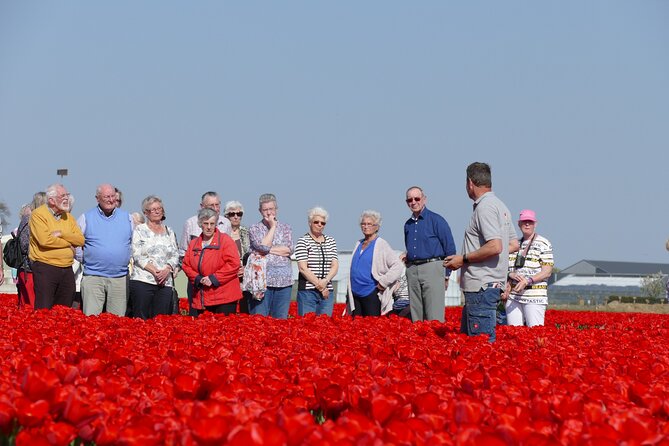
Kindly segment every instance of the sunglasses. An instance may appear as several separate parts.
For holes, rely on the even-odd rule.
[[[311,223],[324,226],[326,225],[326,222],[324,221],[314,221]]]
[[[415,197],[411,198],[407,198],[406,201],[409,204],[413,202],[420,202],[422,198],[420,197]]]
[[[242,217],[244,213],[242,212],[244,211],[241,211],[237,212],[230,212],[226,214],[226,218],[227,216],[228,218],[234,216],[238,217]]]

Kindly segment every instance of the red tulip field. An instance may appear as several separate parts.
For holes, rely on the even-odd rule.
[[[460,308],[447,308],[445,323],[414,323],[401,318],[292,317],[284,321],[255,316],[163,316],[147,321],[112,316],[86,317],[76,310],[63,308],[37,312],[16,309],[16,296],[0,295],[0,348],[2,363],[0,378],[0,424],[2,444],[31,445],[301,445],[305,444],[334,445],[669,445],[669,316],[655,314],[548,311],[545,328],[498,327],[497,343],[489,344],[484,337],[467,337],[459,333]]]

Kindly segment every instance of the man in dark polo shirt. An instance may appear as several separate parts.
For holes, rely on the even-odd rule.
[[[442,260],[456,252],[454,241],[450,227],[444,218],[426,208],[427,197],[420,187],[414,186],[406,191],[406,201],[413,214],[407,221],[404,226],[406,253],[404,258],[407,268],[406,272],[410,301],[412,321],[425,320],[433,320],[444,321],[445,299],[445,293],[450,272],[444,269]]]

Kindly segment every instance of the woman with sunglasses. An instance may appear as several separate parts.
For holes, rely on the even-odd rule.
[[[391,312],[393,305],[393,289],[396,282],[400,279],[404,266],[399,256],[384,239],[378,236],[381,223],[381,214],[373,210],[365,210],[360,217],[360,227],[364,237],[356,243],[351,259],[348,290],[347,311],[354,316],[378,316]]]
[[[229,201],[225,204],[224,211],[224,215],[231,223],[231,231],[230,235],[236,246],[239,254],[240,262],[240,268],[238,274],[240,285],[243,279],[243,268],[250,253],[250,238],[248,228],[241,225],[242,218],[244,214],[244,210],[242,204],[238,201]],[[250,292],[244,291],[242,299],[239,302],[239,313],[249,314],[249,299],[252,297]]]
[[[316,313],[316,315],[323,315],[332,316],[333,306],[336,298],[331,280],[336,276],[338,269],[337,245],[334,239],[323,232],[327,223],[329,213],[321,207],[315,207],[308,211],[308,219],[309,231],[297,241],[295,248],[295,258],[298,263],[299,270],[297,300],[299,316],[303,316],[308,313]]]
[[[505,292],[502,295],[502,300],[506,300],[507,325],[520,326],[524,325],[531,326],[544,325],[544,318],[547,305],[547,279],[551,276],[554,263],[552,246],[549,240],[536,233],[537,218],[534,211],[527,209],[521,211],[519,218],[518,225],[522,233],[519,251],[509,254],[509,274]]]

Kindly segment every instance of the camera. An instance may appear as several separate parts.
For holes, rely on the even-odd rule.
[[[518,269],[523,267],[525,263],[526,257],[521,254],[518,254],[516,257],[514,264],[514,268]]]

